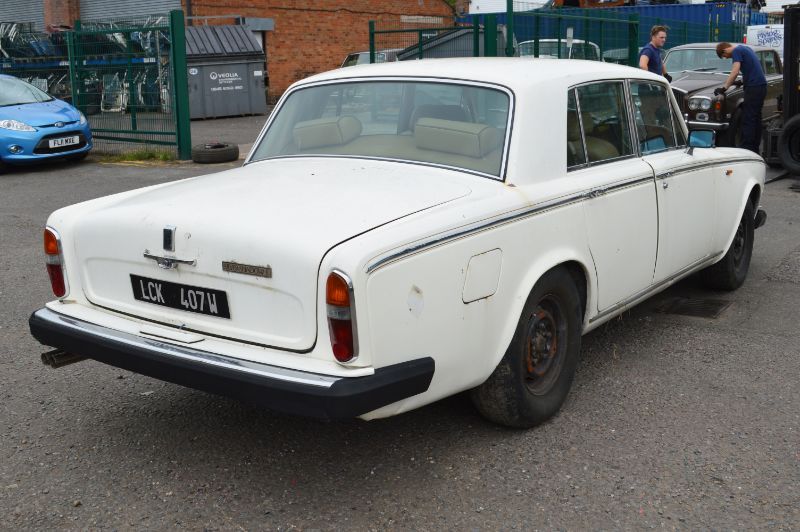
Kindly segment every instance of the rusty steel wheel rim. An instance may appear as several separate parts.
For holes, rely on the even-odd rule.
[[[525,378],[525,383],[530,392],[536,395],[543,395],[551,390],[562,369],[565,357],[566,347],[567,326],[562,307],[558,300],[550,295],[540,301],[528,321],[524,346]]]

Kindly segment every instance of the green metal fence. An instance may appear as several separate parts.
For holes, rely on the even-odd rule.
[[[471,24],[426,26],[424,22],[410,23],[399,23],[395,26],[376,28],[376,21],[369,21],[370,62],[375,63],[395,56],[400,60],[432,58],[437,57],[465,57],[485,55],[481,27],[476,23]]]
[[[400,60],[435,57],[492,56],[500,55],[583,59],[596,60],[636,66],[640,49],[649,39],[649,30],[652,25],[663,25],[668,27],[667,49],[677,45],[700,42],[741,42],[746,26],[714,19],[705,24],[651,17],[641,20],[639,14],[601,9],[545,8],[508,14],[471,17],[468,25],[449,27],[397,27],[377,29],[374,22],[370,22],[370,49],[375,63],[375,53],[392,48]],[[459,45],[448,44],[448,39]]]
[[[182,11],[174,11],[168,15],[132,19],[77,22],[74,30],[49,35],[24,32],[2,42],[3,58],[0,62],[0,73],[10,74],[26,80],[54,96],[71,102],[87,116],[93,133],[95,150],[107,153],[120,153],[144,149],[166,152],[185,160],[191,156],[184,20]]]

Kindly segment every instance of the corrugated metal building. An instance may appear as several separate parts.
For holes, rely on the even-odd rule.
[[[40,31],[44,30],[44,13],[43,0],[0,0],[0,22],[32,22],[35,30]]]
[[[175,9],[182,10],[181,0],[80,0],[80,16],[82,20],[118,18],[122,16],[144,16],[156,14],[163,14]],[[8,0],[0,0],[2,2]]]

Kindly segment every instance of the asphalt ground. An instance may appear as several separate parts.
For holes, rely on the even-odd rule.
[[[87,361],[54,370],[43,366],[38,357],[45,349],[28,334],[27,317],[51,298],[41,250],[41,230],[48,213],[61,206],[120,191],[230,168],[237,165],[99,163],[91,159],[83,163],[54,165],[0,175],[0,530],[136,529],[140,530],[437,529],[800,529],[800,208],[799,182],[786,178],[768,184],[762,203],[770,214],[765,227],[758,229],[750,274],[744,286],[734,293],[708,292],[691,277],[584,337],[575,384],[561,412],[545,425],[528,431],[508,430],[482,420],[463,394],[386,420],[326,422],[277,415],[265,410]],[[659,311],[677,297],[702,302],[721,301],[730,305],[716,318],[691,317]]]

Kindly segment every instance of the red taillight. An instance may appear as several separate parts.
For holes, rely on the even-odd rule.
[[[334,270],[329,274],[326,284],[326,304],[328,323],[333,354],[338,362],[350,362],[356,357],[356,346],[354,328],[352,297],[352,284],[345,274]]]
[[[67,290],[63,268],[63,257],[61,251],[60,239],[58,234],[54,229],[47,227],[44,232],[44,248],[46,260],[46,267],[50,280],[53,293],[57,297],[62,297],[67,294]]]

